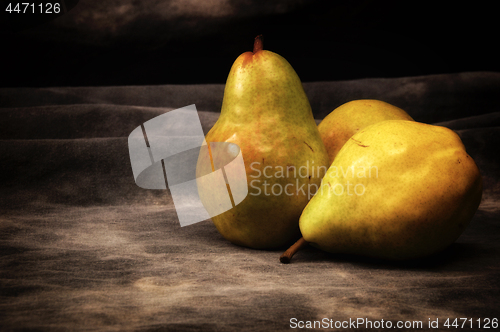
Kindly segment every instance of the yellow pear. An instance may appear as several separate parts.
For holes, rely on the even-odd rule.
[[[316,247],[332,253],[347,253],[395,260],[415,258],[433,254],[445,248],[455,241],[466,228],[480,204],[482,193],[482,179],[478,168],[473,160],[467,153],[458,135],[448,128],[403,120],[388,120],[371,125],[352,136],[339,152],[322,181],[321,187],[303,211],[300,220],[300,227],[303,237],[302,244],[307,242]]]
[[[345,103],[333,110],[330,114],[326,116],[318,126],[321,137],[326,148],[331,163],[342,147],[354,134],[368,126],[386,120],[414,120],[405,111],[393,105],[379,100],[365,99],[355,100]]]
[[[300,237],[298,221],[304,208],[317,189],[329,165],[327,153],[319,134],[308,99],[303,89],[301,81],[290,64],[280,55],[263,49],[261,37],[256,37],[253,52],[245,52],[236,59],[227,78],[220,117],[214,126],[206,136],[206,141],[209,145],[213,142],[228,142],[238,145],[242,154],[247,178],[248,194],[245,199],[228,211],[212,217],[213,222],[220,233],[234,244],[260,249],[280,247]],[[201,200],[206,207],[220,199],[214,191],[202,185],[198,189]],[[210,165],[200,156],[198,162],[200,174],[206,174],[211,170],[203,169],[203,165]]]

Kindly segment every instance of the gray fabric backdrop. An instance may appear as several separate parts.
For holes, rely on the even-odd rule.
[[[443,252],[422,260],[394,263],[343,255],[331,255],[309,247],[297,254],[291,265],[281,265],[278,260],[281,251],[252,250],[233,245],[220,236],[210,220],[183,228],[179,226],[171,198],[166,191],[141,189],[135,185],[128,155],[127,136],[138,125],[166,111],[192,104],[197,106],[204,131],[208,131],[217,120],[223,95],[223,85],[179,85],[67,88],[0,88],[0,154],[2,158],[0,180],[0,329],[5,330],[67,330],[274,331],[290,329],[290,319],[313,320],[325,318],[342,321],[356,318],[423,321],[424,326],[438,317],[441,329],[446,318],[472,317],[476,328],[478,318],[499,318],[500,242],[500,181],[499,176],[500,74],[491,72],[465,73],[388,79],[368,79],[304,84],[316,118],[320,120],[336,107],[350,100],[368,98],[384,100],[404,109],[417,121],[442,124],[457,131],[482,172],[485,186],[482,203],[470,226],[457,242]]]

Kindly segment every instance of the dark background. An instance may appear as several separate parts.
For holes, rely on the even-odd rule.
[[[218,0],[214,1],[196,0],[143,1],[133,0],[114,1],[82,0],[65,14],[51,21],[32,27],[14,27],[3,24],[0,37],[3,50],[0,55],[2,63],[1,87],[92,86],[224,83],[231,66],[238,55],[246,51],[251,51],[254,37],[259,34],[264,34],[264,47],[283,56],[290,62],[304,82],[345,80],[373,77],[398,77],[473,71],[498,71],[499,52],[497,42],[496,7],[475,2],[450,2],[349,0],[329,1],[282,0],[278,1],[252,0]],[[67,0],[68,8],[77,2]]]
[[[290,331],[290,317],[305,320],[328,318],[339,321],[353,319],[427,321],[439,318],[441,331],[452,331],[443,322],[468,317],[479,331],[477,320],[500,318],[500,129],[500,86],[497,7],[466,3],[393,1],[219,0],[82,0],[64,15],[34,27],[35,20],[16,21],[0,10],[0,157],[0,330],[5,331],[228,331]],[[469,227],[453,245],[438,254],[417,261],[391,262],[328,253],[309,247],[296,254],[291,264],[281,264],[278,259],[283,250],[255,250],[237,246],[222,238],[210,219],[181,229],[169,191],[142,189],[135,184],[128,150],[128,134],[142,123],[173,109],[195,104],[205,134],[219,118],[226,77],[237,55],[251,50],[255,35],[263,33],[266,48],[287,58],[301,77],[316,120],[321,120],[335,108],[351,100],[377,99],[405,109],[416,121],[442,125],[456,131],[480,170],[484,181],[483,200]],[[65,0],[67,8],[77,0]]]

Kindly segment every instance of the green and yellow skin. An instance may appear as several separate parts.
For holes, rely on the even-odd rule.
[[[395,260],[416,258],[430,255],[446,248],[458,238],[466,228],[480,204],[482,193],[482,180],[479,170],[474,161],[467,153],[458,135],[448,128],[403,120],[387,120],[367,127],[351,137],[339,152],[324,178],[320,189],[305,208],[300,219],[300,229],[305,240],[314,246],[331,253],[346,253]],[[347,184],[351,183],[349,193]],[[345,189],[341,195],[341,186]],[[347,171],[352,167],[354,172]]]
[[[402,109],[383,101],[370,99],[362,99],[360,100],[355,100],[345,103],[333,110],[330,114],[326,116],[318,126],[319,132],[325,146],[330,159],[330,163],[334,161],[335,157],[343,146],[354,134],[370,125],[383,121],[390,120],[413,120],[413,118]]]
[[[248,195],[242,202],[226,212],[211,218],[220,233],[228,240],[238,245],[261,249],[281,247],[300,237],[298,222],[300,215],[311,197],[307,192],[308,185],[313,184],[318,188],[322,177],[329,165],[329,160],[314,119],[310,105],[299,78],[290,64],[278,54],[262,49],[262,41],[257,37],[253,52],[245,52],[237,58],[231,69],[226,83],[220,118],[206,136],[206,142],[229,142],[237,144],[241,149],[245,165],[249,191]],[[311,177],[276,175],[279,170],[297,170],[301,167]],[[213,200],[213,193],[199,189],[201,202]],[[274,184],[276,193],[287,188],[289,195],[284,192],[278,196],[270,192]],[[297,185],[304,188],[305,194],[297,190]],[[318,176],[318,167],[322,167],[323,172]]]

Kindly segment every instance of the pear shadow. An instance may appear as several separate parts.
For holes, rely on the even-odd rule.
[[[390,269],[445,270],[453,270],[459,268],[463,268],[472,269],[476,268],[480,270],[489,265],[496,265],[497,257],[500,257],[500,248],[490,246],[486,248],[482,243],[454,243],[441,251],[431,255],[419,258],[406,260],[392,260],[369,257],[351,254],[335,254],[326,252],[309,245],[296,253],[291,260],[290,264],[301,264],[313,262],[324,263],[347,263],[356,265],[362,268]],[[297,239],[292,240],[281,247],[260,249],[243,246],[230,242],[221,235],[211,221],[207,220],[198,224],[196,229],[183,229],[191,240],[197,240],[212,248],[217,248],[224,251],[230,251],[248,254],[271,253],[276,255],[276,263],[280,265],[279,259],[280,255],[286,251],[289,247],[295,243]]]
[[[489,250],[478,244],[453,243],[452,245],[437,253],[419,258],[404,260],[393,260],[369,257],[351,254],[337,254],[329,253],[313,247],[309,246],[296,253],[292,259],[291,264],[298,264],[308,262],[352,263],[361,267],[368,268],[403,269],[419,269],[423,270],[442,269],[446,270],[458,266],[473,266],[482,267],[489,261],[494,264],[495,258],[499,256],[497,250]]]

